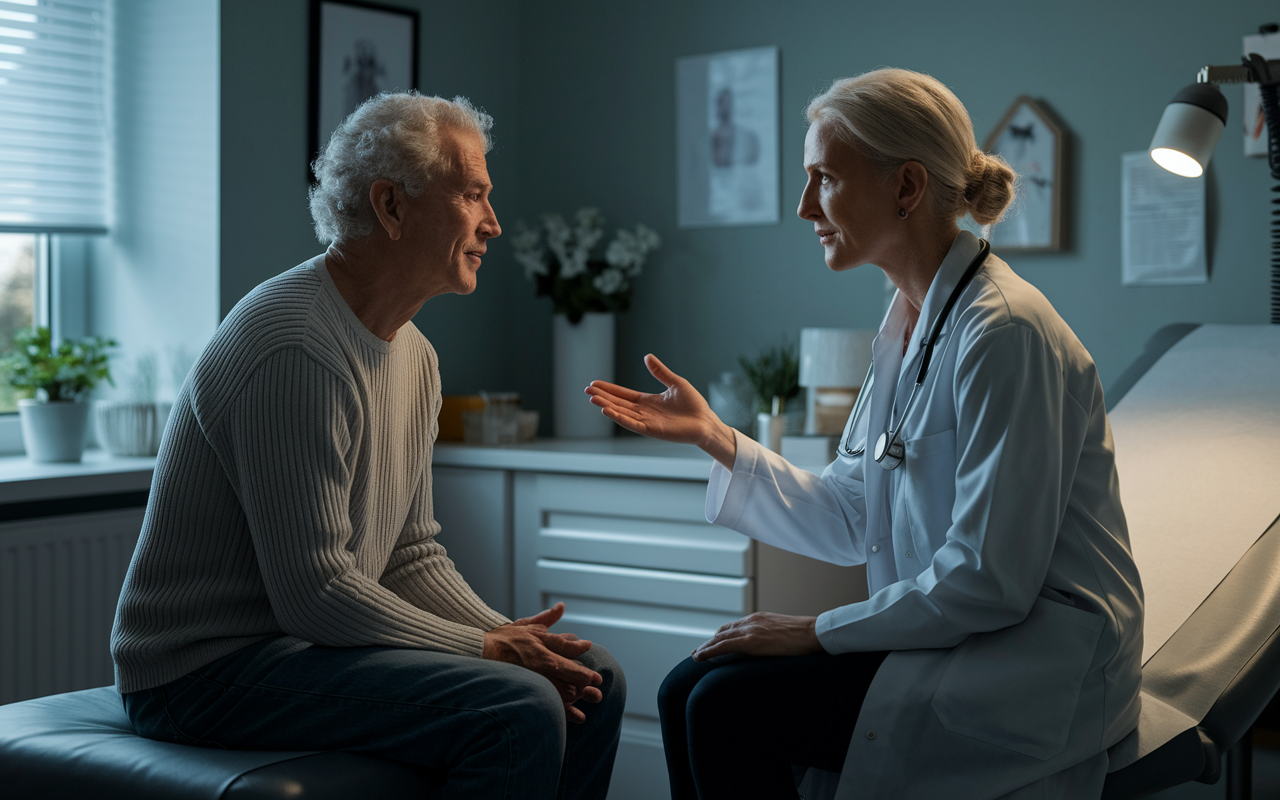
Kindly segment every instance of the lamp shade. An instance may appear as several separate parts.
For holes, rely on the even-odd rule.
[[[1167,106],[1158,125],[1149,149],[1152,159],[1166,170],[1185,177],[1200,177],[1210,160],[1226,124],[1228,104],[1221,91],[1211,84],[1197,82],[1178,92]]]
[[[800,347],[800,385],[805,387],[844,388],[860,387],[872,359],[872,344],[877,332],[872,330],[829,328],[805,328],[801,330]]]

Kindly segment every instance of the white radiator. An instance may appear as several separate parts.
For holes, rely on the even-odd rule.
[[[109,640],[118,597],[141,527],[144,508],[130,508],[0,523],[0,704],[51,694],[111,684],[114,680]]]

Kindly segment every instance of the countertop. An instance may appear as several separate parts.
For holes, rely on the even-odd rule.
[[[705,480],[709,475],[712,459],[696,448],[634,437],[589,440],[542,439],[518,445],[485,446],[448,442],[436,443],[432,464],[444,466],[679,479]],[[155,458],[114,457],[101,450],[87,450],[81,463],[35,463],[24,455],[0,456],[0,505],[144,491],[150,488]]]
[[[456,442],[438,442],[434,449],[433,466],[445,466],[499,469],[693,480],[707,480],[713,460],[695,446],[675,444],[637,437],[578,440],[560,439],[541,439],[522,444],[493,446],[469,445]]]

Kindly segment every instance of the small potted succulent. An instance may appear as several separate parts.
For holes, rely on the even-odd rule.
[[[49,328],[41,326],[20,331],[14,336],[15,350],[0,360],[0,367],[10,385],[26,396],[18,402],[25,448],[30,458],[38,462],[79,462],[82,456],[89,410],[88,396],[103,379],[111,383],[108,350],[116,346],[115,340],[98,336],[91,336],[76,340],[63,340],[55,348]]]

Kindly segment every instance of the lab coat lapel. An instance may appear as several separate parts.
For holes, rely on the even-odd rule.
[[[902,363],[902,341],[906,322],[905,305],[907,301],[900,293],[896,294],[873,345],[874,379],[872,383],[864,464],[865,493],[868,499],[875,497],[877,502],[867,502],[867,530],[866,547],[870,554],[872,546],[879,547],[876,557],[867,559],[868,582],[871,592],[896,580],[896,570],[891,543],[890,494],[889,472],[874,462],[874,452],[877,439],[886,430]]]
[[[969,231],[961,231],[935,275],[921,308],[921,312],[902,360],[898,377],[895,415],[903,412],[917,376],[925,344],[936,320],[956,286],[981,247],[979,240]],[[930,367],[930,375],[937,368],[941,352],[945,350],[946,340],[953,326],[954,319],[948,319],[940,335]],[[918,431],[919,425],[908,420],[910,427],[904,427],[903,439],[914,438],[913,431]],[[934,381],[926,379],[926,386],[921,387],[922,392],[930,391]],[[919,397],[916,409],[924,407],[925,397]],[[902,334],[901,328],[898,334],[900,343]],[[919,414],[913,411],[912,416],[918,418]],[[956,315],[954,308],[951,317]]]

